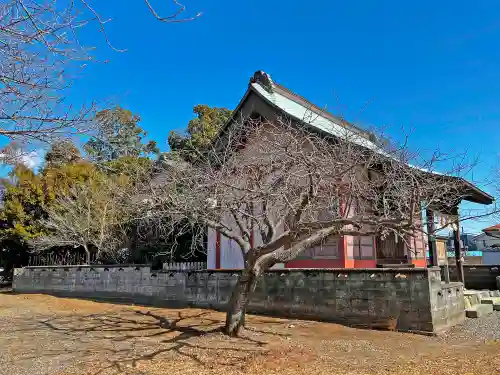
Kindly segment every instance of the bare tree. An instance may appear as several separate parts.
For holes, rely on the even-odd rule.
[[[261,119],[240,121],[221,134],[212,151],[200,154],[200,161],[194,164],[172,162],[165,165],[165,173],[168,177],[160,184],[152,184],[148,188],[148,204],[142,205],[148,216],[169,219],[172,228],[179,223],[189,222],[220,233],[235,242],[241,251],[245,267],[233,292],[227,311],[226,332],[235,336],[244,322],[244,316],[249,297],[262,273],[275,264],[292,260],[304,251],[338,235],[369,236],[384,236],[393,235],[405,242],[422,229],[421,212],[429,207],[438,208],[456,207],[465,194],[464,187],[449,175],[435,174],[430,172],[439,159],[437,155],[419,167],[409,165],[412,158],[405,144],[398,148],[373,144],[350,129],[335,136],[310,130],[302,125],[281,117],[276,123]]]
[[[103,34],[106,42],[111,49],[120,52],[124,51],[113,46],[107,36],[105,25],[111,20],[102,18],[88,0],[9,0],[0,5],[0,136],[22,143],[37,141],[50,141],[55,137],[77,134],[89,130],[94,111],[94,103],[78,107],[70,104],[66,98],[67,92],[79,71],[90,61],[94,60],[91,54],[93,48],[81,46],[78,37],[78,32],[89,24],[97,25]],[[173,14],[166,16],[159,15],[150,1],[143,0],[147,8],[155,18],[163,22],[184,22],[192,20],[198,16],[182,18],[186,8],[176,0],[172,0],[177,9]]]
[[[128,206],[124,200],[119,185],[115,184],[89,183],[74,185],[68,193],[57,199],[55,203],[47,208],[47,218],[41,221],[49,234],[35,239],[32,244],[39,252],[55,247],[66,246],[81,247],[86,251],[86,263],[90,264],[92,250],[96,250],[95,258],[100,259],[104,256],[113,258],[118,251],[126,242],[126,227],[129,221]]]

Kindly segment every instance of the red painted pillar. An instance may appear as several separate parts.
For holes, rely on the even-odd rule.
[[[219,231],[216,231],[216,244],[215,252],[216,250],[215,257],[216,255],[215,263],[215,267],[216,269],[220,269],[221,267],[221,235]]]
[[[344,268],[353,268],[354,266],[354,259],[349,259],[348,255],[347,246],[347,240],[346,236],[340,236],[339,239],[339,253],[340,257],[341,265]]]
[[[338,247],[339,261],[340,259],[343,265],[345,258],[346,254],[345,251],[345,247],[344,236],[339,236],[338,243]]]

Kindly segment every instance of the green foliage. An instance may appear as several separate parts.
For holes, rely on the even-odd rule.
[[[60,167],[66,164],[76,163],[82,159],[80,151],[72,141],[68,140],[64,140],[62,141],[58,141],[52,144],[51,149],[46,153],[45,158],[45,168],[55,168]]]
[[[0,218],[5,226],[0,230],[5,237],[18,237],[24,240],[32,239],[45,233],[45,228],[40,224],[40,220],[46,217],[46,208],[53,203],[57,197],[64,196],[73,185],[92,180],[97,180],[103,177],[93,164],[85,162],[63,165],[57,168],[45,168],[43,172],[38,174],[22,165],[17,165],[10,174],[10,181],[4,181],[4,188],[3,207],[0,213]]]
[[[153,172],[154,165],[154,161],[147,157],[125,156],[107,162],[103,165],[103,169],[108,176],[122,179],[123,183],[134,183],[146,180],[143,179],[149,178]]]
[[[98,134],[86,143],[85,149],[90,159],[100,163],[106,162],[123,157],[133,157],[146,156],[150,154],[159,152],[155,141],[150,141],[144,144],[144,138],[148,135],[138,124],[140,121],[140,117],[129,110],[117,106],[111,109],[108,109],[98,112],[96,116],[96,123],[98,127]]]
[[[3,181],[4,194],[3,199],[3,207],[0,212],[0,219],[3,223],[3,228],[0,229],[0,235],[5,238],[17,238],[21,241],[28,241],[49,233],[41,222],[47,218],[47,212],[59,198],[70,196],[72,189],[76,186],[87,186],[98,195],[102,188],[111,184],[122,191],[126,191],[134,185],[150,178],[153,171],[154,163],[150,158],[126,156],[108,162],[99,167],[87,161],[81,160],[77,162],[55,166],[50,165],[37,174],[23,165],[17,165],[10,174],[10,179]]]
[[[69,141],[63,141],[53,144],[45,157],[45,166],[38,174],[22,165],[17,165],[12,171],[8,180],[3,181],[4,195],[0,215],[3,225],[0,229],[0,237],[14,242],[26,252],[26,244],[35,239],[55,234],[41,223],[47,223],[48,213],[57,209],[62,197],[70,197],[72,192],[89,187],[88,193],[103,196],[103,186],[112,186],[125,195],[133,194],[136,185],[149,180],[155,175],[157,164],[147,156],[158,151],[155,143],[143,141],[146,134],[138,125],[140,118],[120,106],[100,112],[96,118],[99,125],[99,133],[86,144],[85,148],[91,160],[87,161],[83,159],[77,146]],[[176,134],[171,134],[169,141],[173,150],[190,152],[194,149],[207,148],[231,114],[229,110],[222,108],[212,108],[200,105],[194,108],[195,118],[189,122],[186,137],[178,136],[179,142],[175,141]],[[124,229],[128,233],[131,249],[137,252],[157,252],[164,245],[171,249],[171,241],[183,243],[173,257],[190,255],[190,248],[191,235],[185,235],[186,239],[174,238],[149,238],[144,242],[134,235],[137,223],[130,222]],[[181,162],[180,153],[174,152],[165,157],[170,162]],[[10,256],[18,256],[22,252],[15,250]]]
[[[32,171],[23,165],[17,165],[11,173],[11,178],[15,181],[12,183],[8,182],[4,182],[4,205],[1,214],[1,218],[4,223],[2,230],[4,236],[16,236],[22,238],[29,238],[40,234],[42,231],[36,220],[43,217],[44,212],[43,208],[46,202],[44,188],[41,178]]]
[[[172,131],[169,135],[168,142],[172,151],[182,152],[187,160],[195,157],[195,150],[202,151],[208,148],[224,125],[230,118],[232,111],[226,108],[210,107],[206,105],[197,105],[192,110],[197,117],[189,121],[185,136]]]

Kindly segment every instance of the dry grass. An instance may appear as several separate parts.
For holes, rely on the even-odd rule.
[[[464,341],[449,343],[429,337],[391,332],[360,330],[332,324],[250,316],[248,320],[249,328],[241,338],[226,338],[219,330],[224,317],[222,313],[197,309],[162,309],[138,306],[127,306],[72,299],[63,299],[40,295],[18,295],[0,294],[0,374],[60,374],[198,374],[468,374],[500,373],[499,342],[476,343]]]

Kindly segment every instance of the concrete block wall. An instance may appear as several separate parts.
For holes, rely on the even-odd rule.
[[[403,331],[438,332],[464,320],[463,287],[459,284],[451,284],[445,287],[441,283],[439,268],[433,269],[288,269],[268,271],[260,280],[251,298],[249,311],[277,316],[332,321],[354,326],[377,327],[394,324],[396,329]],[[152,271],[149,266],[115,266],[28,267],[16,270],[13,285],[14,292],[45,293],[57,295],[179,307],[192,306],[205,308],[224,309],[228,303],[233,287],[237,280],[239,271]]]
[[[249,305],[254,312],[270,312],[274,315],[316,319],[343,323],[349,325],[375,327],[394,323],[397,329],[405,331],[433,331],[428,282],[426,272],[410,270],[350,269],[339,269],[335,270],[297,270],[285,273],[273,272],[266,275],[258,285]]]
[[[480,264],[474,265],[463,265],[464,273],[465,289],[481,290],[485,289],[492,290],[498,289],[496,282],[496,277],[500,276],[500,265],[484,265]],[[450,280],[457,281],[458,279],[456,266],[450,264],[449,268],[450,276]]]
[[[441,281],[441,274],[440,269],[436,267],[428,270],[430,290],[429,290],[431,311],[434,327],[438,327],[438,330],[445,330],[457,324],[463,323],[465,319],[465,301],[463,283],[451,282],[447,284],[443,284]]]

